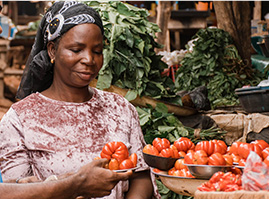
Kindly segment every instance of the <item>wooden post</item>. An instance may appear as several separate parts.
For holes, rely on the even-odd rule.
[[[228,32],[232,37],[234,41],[236,47],[241,57],[245,64],[247,64],[250,69],[251,63],[251,10],[250,5],[248,1],[213,1],[214,6],[216,15],[218,28],[222,29]]]
[[[162,31],[157,33],[157,42],[164,45],[164,48],[162,49],[156,49],[156,51],[168,50],[166,49],[168,49],[166,41],[166,37],[168,29],[168,23],[170,19],[171,13],[171,2],[169,1],[158,1],[157,12],[157,16],[156,23],[160,28],[161,30]]]
[[[253,19],[256,20],[254,19],[261,20],[261,16],[262,6],[262,2],[260,1],[255,1],[254,3],[255,7],[253,9]]]

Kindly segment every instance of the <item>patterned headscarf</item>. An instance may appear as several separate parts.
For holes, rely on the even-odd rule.
[[[61,36],[73,27],[77,25],[87,23],[95,24],[101,29],[102,35],[104,31],[101,18],[98,13],[92,8],[82,3],[75,1],[60,1],[54,3],[47,11],[41,20],[37,33],[33,47],[27,61],[21,81],[16,96],[18,99],[22,99],[32,93],[37,92],[41,92],[46,89],[51,85],[53,78],[53,65],[50,61],[49,56],[47,52],[47,43]]]

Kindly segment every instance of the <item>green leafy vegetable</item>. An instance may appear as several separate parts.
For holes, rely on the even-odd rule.
[[[99,13],[103,21],[104,29],[104,36],[105,40],[104,47],[104,63],[102,68],[99,73],[98,77],[97,88],[102,90],[111,86],[109,85],[115,85],[121,88],[130,89],[131,91],[127,93],[126,98],[131,101],[137,97],[137,95],[142,96],[146,95],[157,99],[161,99],[178,104],[179,98],[175,93],[175,87],[171,77],[162,77],[161,72],[168,67],[161,59],[162,57],[156,54],[154,50],[163,46],[155,42],[156,37],[156,33],[160,31],[159,27],[155,24],[148,21],[149,12],[145,9],[138,8],[129,4],[118,1],[99,2],[93,1],[84,1],[84,3],[96,9]]]
[[[200,86],[206,86],[208,89],[208,97],[213,108],[217,106],[228,105],[235,105],[239,103],[238,98],[235,94],[234,89],[240,88],[244,85],[256,85],[263,79],[265,79],[265,75],[256,70],[249,67],[251,65],[244,64],[236,48],[233,44],[232,38],[229,33],[217,28],[207,28],[205,29],[200,29],[193,38],[194,42],[193,51],[186,54],[181,62],[181,66],[176,74],[176,82],[175,82],[177,90],[185,90],[190,91]]]

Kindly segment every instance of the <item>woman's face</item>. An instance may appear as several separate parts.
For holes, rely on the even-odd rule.
[[[53,43],[52,46],[48,45],[48,50],[50,57],[54,59],[55,62],[54,67],[54,76],[53,83],[57,83],[57,86],[65,85],[78,88],[88,86],[90,82],[96,77],[103,64],[103,37],[100,29],[97,25],[93,24],[82,24],[75,26],[63,35],[58,44],[57,49]],[[50,54],[50,49],[51,51],[52,54]]]

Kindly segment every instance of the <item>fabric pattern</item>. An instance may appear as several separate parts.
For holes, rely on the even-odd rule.
[[[99,156],[102,149],[105,144],[110,141],[121,141],[125,143],[130,153],[137,153],[139,170],[149,169],[143,159],[142,150],[145,144],[138,117],[135,107],[124,98],[114,93],[107,92],[92,88],[94,92],[93,96],[89,101],[82,103],[75,103],[52,100],[37,92],[14,104],[12,106],[2,119],[0,125],[0,159],[2,159],[1,166],[3,180],[14,179],[31,175],[35,175],[40,179],[44,179],[53,174],[57,175],[78,170],[82,166]],[[123,192],[128,191],[128,183],[127,182],[120,182],[113,190],[110,196],[104,198],[110,198],[119,199],[123,198]],[[156,197],[158,196],[156,184],[155,186]]]

